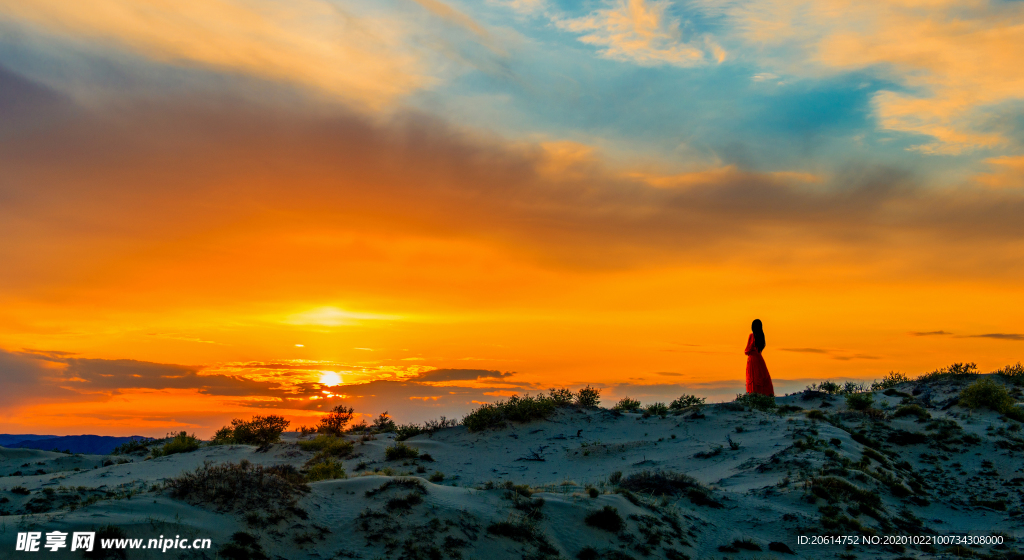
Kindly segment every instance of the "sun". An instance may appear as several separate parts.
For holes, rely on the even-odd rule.
[[[328,386],[334,386],[342,384],[342,378],[338,373],[331,371],[322,371],[319,380],[320,384]]]

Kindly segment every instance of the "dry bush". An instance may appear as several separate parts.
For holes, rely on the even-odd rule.
[[[219,463],[206,462],[193,471],[185,472],[166,481],[165,488],[169,489],[172,497],[194,504],[210,506],[226,511],[265,509],[281,509],[293,507],[301,495],[309,491],[305,484],[297,481],[284,469],[273,467],[269,468],[243,460],[238,463]]]
[[[327,434],[339,436],[344,432],[345,427],[351,419],[354,413],[354,409],[341,404],[336,406],[321,419],[316,432],[323,434]]]

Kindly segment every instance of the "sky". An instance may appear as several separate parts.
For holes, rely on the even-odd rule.
[[[0,432],[161,436],[181,429],[207,437],[234,418],[280,413],[297,429],[342,402],[368,417],[387,411],[400,423],[461,416],[481,403],[556,387],[599,387],[606,405],[628,395],[650,404],[692,393],[720,402],[743,390],[744,348],[753,318],[764,321],[767,363],[780,395],[824,379],[870,381],[894,370],[914,375],[962,361],[988,372],[1024,358],[1024,73],[1024,2],[921,0],[474,0],[0,0],[0,384]]]

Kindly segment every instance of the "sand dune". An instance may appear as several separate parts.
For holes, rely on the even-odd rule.
[[[1022,494],[1024,441],[1019,423],[988,410],[968,410],[953,403],[963,381],[946,380],[928,384],[910,383],[874,396],[874,406],[865,412],[848,409],[844,398],[810,391],[776,399],[782,410],[757,411],[732,403],[709,405],[662,417],[591,409],[562,408],[550,419],[473,433],[461,426],[411,438],[405,443],[432,458],[386,461],[385,448],[394,445],[394,434],[379,434],[366,442],[353,435],[354,455],[342,461],[348,478],[309,483],[291,502],[268,500],[244,510],[172,496],[163,483],[206,462],[301,467],[313,454],[300,449],[292,432],[264,452],[245,445],[205,446],[196,451],[152,459],[75,455],[24,449],[0,449],[0,509],[4,513],[0,557],[31,557],[32,553],[13,552],[18,531],[90,531],[113,524],[133,538],[210,538],[212,550],[132,550],[128,558],[214,558],[220,549],[229,557],[270,558],[743,558],[913,558],[956,557],[951,545],[799,544],[800,535],[917,536],[1001,536],[1005,545],[962,548],[958,553],[1009,559],[1023,536]],[[895,417],[900,404],[918,403],[922,411]],[[80,557],[66,550],[55,554],[43,549],[41,557]]]

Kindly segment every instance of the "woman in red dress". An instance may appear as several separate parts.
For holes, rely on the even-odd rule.
[[[745,350],[747,356],[746,375],[746,393],[758,393],[774,397],[774,388],[766,364],[761,354],[766,345],[762,324],[759,319],[755,319],[752,324],[752,332],[749,336]]]

